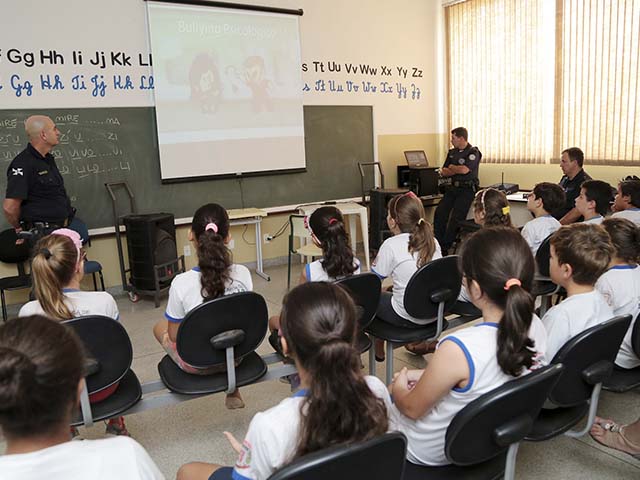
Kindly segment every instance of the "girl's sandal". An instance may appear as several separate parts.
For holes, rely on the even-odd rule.
[[[628,454],[640,461],[640,446],[630,441],[624,434],[624,429],[626,425],[619,425],[613,421],[596,418],[595,424],[597,424],[603,430],[602,434],[597,433],[592,430],[590,434],[595,441],[607,447],[615,449]]]

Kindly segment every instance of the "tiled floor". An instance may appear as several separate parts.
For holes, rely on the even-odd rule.
[[[232,464],[235,460],[235,454],[221,433],[228,430],[237,437],[242,438],[253,415],[274,405],[290,394],[288,386],[275,380],[243,388],[242,392],[247,408],[231,411],[225,409],[223,394],[215,395],[184,402],[176,406],[148,411],[127,417],[127,426],[133,437],[145,447],[168,479],[174,478],[178,468],[183,463],[196,460]],[[578,439],[563,437],[537,444],[527,443],[521,445],[518,457],[517,479],[640,479],[640,462],[627,455],[607,449],[596,443],[588,436]],[[130,335],[134,348],[133,369],[143,383],[159,378],[156,365],[164,354],[150,332],[155,322],[162,318],[166,301],[157,309],[150,300],[145,300],[133,305],[126,296],[117,298],[122,321]],[[598,414],[624,422],[634,421],[640,414],[640,389],[626,394],[612,394],[604,391]],[[270,314],[278,313],[286,284],[286,265],[267,269],[272,279],[269,283],[254,275],[254,289],[266,298]],[[416,368],[424,367],[426,360],[408,354],[402,348],[395,352],[394,368],[399,369],[406,365]],[[99,438],[104,432],[104,425],[97,425],[89,429],[80,429],[85,438]],[[271,349],[266,340],[258,351],[263,354],[270,353]],[[382,364],[377,367],[378,378],[385,378]],[[368,370],[368,355],[362,355],[363,362]],[[293,278],[297,278],[299,271],[295,271]]]

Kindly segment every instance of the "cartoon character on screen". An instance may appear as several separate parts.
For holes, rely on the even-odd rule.
[[[273,106],[269,90],[270,80],[265,78],[266,70],[264,59],[260,56],[250,56],[245,61],[243,65],[245,74],[245,82],[252,92],[252,104],[254,112],[267,111],[273,111]]]
[[[222,96],[222,91],[219,73],[213,57],[209,54],[201,53],[192,62],[189,73],[189,80],[191,91],[191,98],[200,108],[203,113],[214,113],[218,110]]]

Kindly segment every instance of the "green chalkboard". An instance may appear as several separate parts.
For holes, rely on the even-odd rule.
[[[373,133],[372,110],[371,106],[304,106],[306,172],[298,173],[213,179],[174,184],[161,184],[154,109],[150,107],[59,110],[0,110],[0,190],[6,192],[6,171],[12,159],[25,147],[27,140],[23,125],[25,118],[35,113],[48,115],[55,121],[62,133],[60,144],[53,151],[65,181],[65,185],[79,216],[92,228],[112,226],[111,200],[104,186],[105,182],[127,181],[133,190],[139,213],[170,212],[178,218],[191,216],[198,207],[207,202],[218,202],[227,208],[268,207],[361,196],[361,185],[357,162],[373,162]],[[373,186],[373,173],[366,179],[365,188]],[[0,227],[7,228],[7,222],[2,217]]]

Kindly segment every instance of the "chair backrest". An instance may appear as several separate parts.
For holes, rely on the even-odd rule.
[[[452,463],[463,466],[481,463],[502,453],[512,444],[521,441],[530,431],[550,391],[559,379],[563,367],[559,364],[547,366],[508,382],[474,400],[457,413],[447,429],[445,440],[445,454]]]
[[[550,241],[551,235],[549,235],[540,245],[536,253],[535,258],[537,269],[539,275],[545,277],[549,277],[550,275],[549,267],[550,255]]]
[[[103,390],[120,381],[130,368],[133,356],[132,345],[128,335],[121,323],[109,317],[97,315],[93,315],[66,320],[64,324],[74,329],[83,342],[88,357],[97,361],[97,368],[93,367],[95,371],[86,378],[88,393],[92,394]]]
[[[437,318],[439,301],[445,300],[445,313],[456,303],[461,287],[462,277],[459,266],[459,256],[451,255],[446,257],[434,260],[423,266],[414,273],[407,285],[404,296],[404,306],[407,312],[412,316],[419,319]]]
[[[277,471],[268,480],[350,480],[354,478],[370,479],[401,480],[404,470],[406,447],[406,438],[400,432],[392,432],[363,442],[337,446],[322,450],[302,457]]]
[[[260,344],[266,335],[268,324],[268,314],[266,302],[262,296],[254,292],[242,292],[221,297],[205,302],[191,310],[181,322],[177,336],[177,349],[180,356],[184,361],[196,367],[204,368],[219,364],[224,364],[226,360],[226,354],[224,349],[215,349],[211,344],[210,339],[222,333],[240,330],[244,332],[244,337],[240,343],[234,346],[234,353],[235,359],[255,350]]]
[[[634,322],[632,333],[631,337],[632,349],[636,356],[640,358],[640,312]]]
[[[306,215],[293,214],[289,216],[290,232],[290,237],[294,237],[307,239],[311,242],[311,235],[310,231],[306,228],[305,221]]]
[[[381,282],[379,277],[372,272],[368,272],[343,278],[335,282],[337,284],[345,288],[350,294],[359,310],[359,325],[360,329],[364,329],[372,322],[375,317],[381,293]]]
[[[15,243],[18,238],[14,229],[10,228],[0,232],[0,261],[7,263],[21,264],[29,259],[30,253],[30,249],[27,241],[26,241],[19,245]]]
[[[614,318],[585,330],[568,341],[555,355],[550,363],[562,363],[565,367],[560,380],[550,394],[549,399],[554,403],[560,406],[567,407],[580,404],[590,398],[594,385],[604,381],[611,373],[614,361],[631,320],[631,315],[614,316]]]

